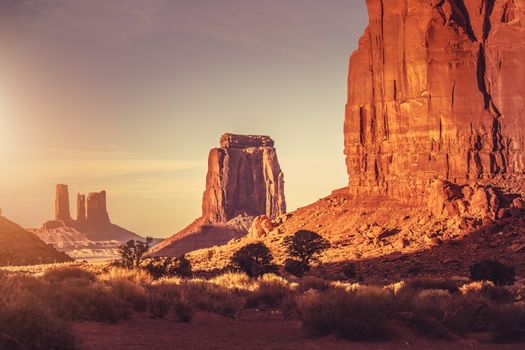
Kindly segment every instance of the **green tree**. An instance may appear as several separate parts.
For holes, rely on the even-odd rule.
[[[147,237],[145,241],[134,240],[130,240],[124,244],[119,247],[119,254],[121,257],[121,263],[126,267],[130,269],[134,269],[139,268],[142,263],[146,258],[151,244],[153,242],[153,238]]]
[[[318,260],[318,255],[330,247],[330,243],[320,235],[314,232],[306,230],[300,230],[293,235],[285,238],[283,243],[287,251],[288,256],[302,265],[305,271],[309,270],[311,263]]]
[[[233,267],[238,269],[253,277],[257,277],[269,272],[275,271],[275,267],[273,264],[273,256],[267,246],[261,242],[256,243],[252,243],[245,246],[235,252],[231,259],[231,263]]]

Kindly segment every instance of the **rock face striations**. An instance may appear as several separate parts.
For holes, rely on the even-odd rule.
[[[351,192],[355,194],[385,194],[413,203],[424,203],[426,190],[435,179],[445,179],[457,183],[471,183],[477,180],[524,173],[525,169],[525,68],[521,63],[525,57],[524,24],[525,0],[367,0],[370,23],[350,61],[349,88],[344,131],[346,160]]]
[[[211,223],[226,222],[242,214],[250,216],[255,216],[264,214],[272,218],[283,214],[287,211],[284,194],[284,175],[279,165],[273,140],[267,136],[252,136],[225,134],[220,139],[220,148],[215,148],[210,151],[208,162],[208,172],[206,180],[206,190],[203,197],[202,212],[204,218]]]
[[[246,235],[255,217],[264,215],[272,219],[286,213],[286,207],[284,188],[284,176],[279,164],[273,140],[267,136],[224,134],[220,140],[220,148],[211,149],[209,156],[206,183],[206,189],[203,196],[202,211],[202,216],[182,231],[170,237],[153,248],[151,254],[158,256],[177,256],[195,250],[223,244],[229,241]]]

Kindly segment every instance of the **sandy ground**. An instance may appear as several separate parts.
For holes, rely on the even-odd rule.
[[[99,350],[103,349],[120,350],[131,350],[146,349],[150,350],[179,349],[325,349],[352,349],[361,350],[421,349],[443,350],[460,349],[525,349],[525,343],[513,344],[499,344],[481,343],[473,339],[463,339],[453,342],[438,341],[417,337],[406,330],[401,330],[397,339],[388,342],[366,343],[354,343],[332,337],[314,337],[302,329],[300,322],[285,320],[281,315],[258,311],[247,311],[238,319],[234,320],[208,313],[198,312],[191,323],[179,323],[172,314],[163,320],[155,320],[143,315],[135,315],[133,319],[113,325],[89,322],[75,322],[73,326],[82,350]]]

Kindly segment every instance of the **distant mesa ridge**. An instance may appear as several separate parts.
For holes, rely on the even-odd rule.
[[[206,188],[203,195],[202,210],[202,216],[180,232],[168,238],[153,248],[152,255],[165,256],[175,256],[199,249],[227,243],[229,240],[246,235],[255,217],[264,215],[274,219],[286,213],[286,203],[284,191],[284,175],[279,164],[274,142],[269,136],[253,135],[239,135],[227,133],[220,137],[220,147],[211,150],[208,159],[208,169],[206,179]]]
[[[76,199],[77,208],[76,213],[76,219],[72,219],[70,212],[69,189],[67,184],[58,184],[56,187],[55,210],[55,219],[48,221],[43,224],[42,228],[32,231],[48,243],[58,244],[84,237],[84,240],[93,241],[126,241],[130,239],[144,239],[136,234],[112,223],[107,208],[107,191],[93,192],[86,194],[78,193]]]

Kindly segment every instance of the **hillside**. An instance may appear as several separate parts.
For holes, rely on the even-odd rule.
[[[52,247],[41,240],[34,234],[26,230],[14,223],[3,217],[0,217],[0,265],[27,265],[73,261],[70,257],[63,253],[59,252]]]

